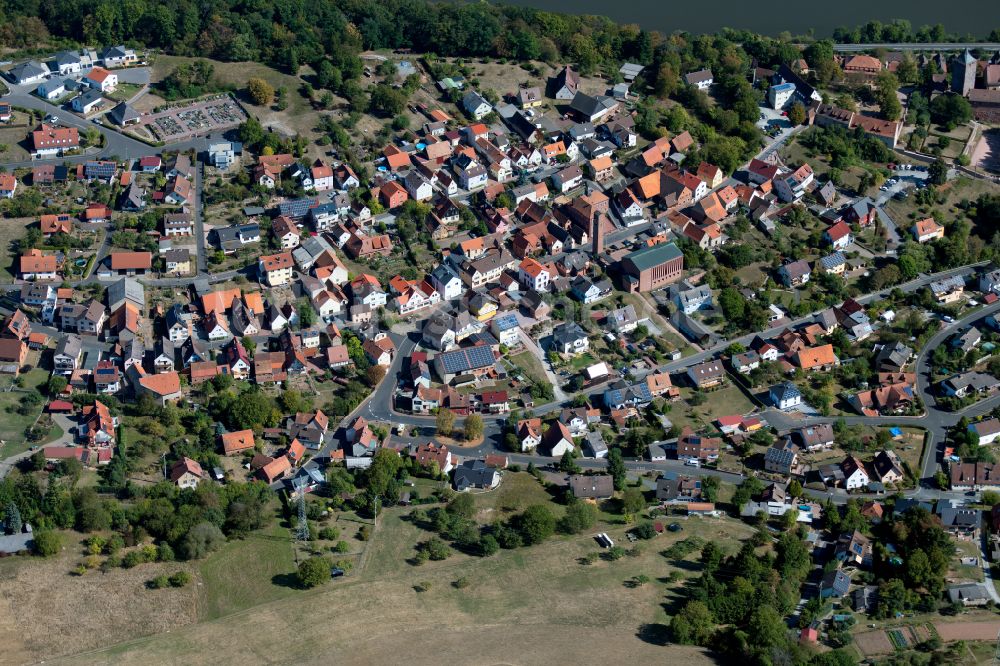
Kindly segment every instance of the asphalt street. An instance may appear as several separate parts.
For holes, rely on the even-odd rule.
[[[919,499],[963,499],[965,495],[931,488],[929,484],[939,467],[940,448],[948,431],[963,417],[972,418],[987,413],[1000,404],[1000,395],[995,395],[957,412],[938,410],[930,385],[928,358],[934,349],[956,333],[964,330],[1000,309],[998,302],[946,325],[927,342],[915,361],[918,383],[917,389],[926,407],[924,416],[901,417],[840,416],[846,423],[879,426],[901,425],[924,428],[929,434],[921,466],[921,485],[906,495]],[[382,382],[342,425],[346,424],[359,414],[370,420],[417,428],[419,434],[412,438],[414,443],[434,438],[436,417],[403,413],[395,410],[393,400],[398,384],[395,380],[405,360],[416,347],[419,334],[413,333],[408,336],[394,336],[398,350],[386,375],[389,380]],[[506,420],[503,415],[482,415],[484,423],[484,441],[478,446],[458,449],[458,455],[479,456],[503,451],[512,463],[525,464],[533,461],[537,466],[557,461],[553,458],[504,451],[503,437]],[[659,366],[656,370],[675,374],[706,360],[719,356],[735,341],[747,345],[756,334],[768,339],[784,330],[812,321],[816,312],[762,332],[723,341],[710,348],[685,358]],[[776,429],[783,430],[832,421],[833,417],[804,419],[774,409],[765,409],[760,413]],[[924,275],[897,287],[906,292],[914,292],[935,280],[956,275],[970,276],[981,263],[930,275]],[[691,468],[676,460],[653,462],[630,458],[625,465],[635,473],[669,470],[691,472]],[[843,491],[807,491],[815,499],[845,503],[849,496]],[[563,409],[567,403],[552,402],[535,406],[531,411],[539,417]],[[717,476],[735,483],[742,479],[742,475],[699,468],[696,474]],[[604,459],[582,459],[577,462],[585,469],[601,469],[607,465]],[[886,297],[891,290],[887,289],[859,297],[858,301],[864,304]],[[589,397],[603,392],[603,386],[584,392]]]

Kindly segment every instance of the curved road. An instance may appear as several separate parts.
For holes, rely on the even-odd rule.
[[[929,357],[933,350],[952,336],[1000,310],[1000,302],[977,310],[942,328],[930,338],[916,358],[917,390],[927,410],[923,416],[890,417],[842,416],[845,423],[878,426],[898,425],[924,428],[928,435],[920,470],[921,486],[906,495],[923,500],[961,498],[964,494],[938,490],[928,484],[938,469],[940,448],[948,433],[962,417],[972,418],[985,414],[1000,405],[1000,394],[987,398],[959,411],[949,412],[939,409],[931,391]],[[434,437],[435,417],[402,413],[394,410],[393,399],[397,386],[397,381],[383,381],[343,424],[359,414],[367,419],[419,428],[421,438]],[[505,420],[503,415],[484,415],[484,443],[474,447],[457,447],[460,455],[479,456],[503,451],[511,462],[520,464],[556,462],[555,458],[506,452],[503,443]],[[662,365],[656,370],[675,373],[720,354],[734,342],[749,343],[756,333],[724,341],[711,348],[680,360]],[[801,419],[775,409],[765,409],[761,414],[778,430],[830,422],[834,417]],[[385,377],[396,378],[404,361],[416,347],[420,334],[394,335],[398,351]],[[924,275],[899,287],[905,292],[913,292],[942,277],[972,274],[980,263],[931,275]],[[681,461],[654,462],[626,459],[626,466],[636,472],[665,470],[690,471]],[[808,491],[813,498],[843,503],[849,498],[844,491]],[[813,314],[758,334],[765,338],[779,334],[782,330],[813,320]],[[535,406],[532,413],[542,416],[567,406],[559,401]],[[738,483],[742,475],[701,468],[698,474],[715,476]],[[586,469],[601,469],[607,465],[604,459],[579,459],[577,464]],[[891,288],[857,298],[858,302],[865,303],[885,297]],[[590,396],[603,392],[603,386],[580,393]]]

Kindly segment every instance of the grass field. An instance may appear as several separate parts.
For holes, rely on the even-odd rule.
[[[15,411],[25,393],[20,391],[2,391],[0,395],[0,438],[5,442],[0,448],[0,458],[5,458],[26,451],[29,445],[25,436],[25,430],[35,423],[41,412],[45,402],[41,403],[27,415],[22,415]],[[36,367],[21,376],[25,379],[23,389],[35,389],[47,381],[49,374],[46,370]],[[46,441],[52,440],[63,433],[57,426],[53,426]],[[4,388],[9,385],[9,378],[5,378]]]
[[[204,619],[213,619],[288,596],[294,591],[290,586],[295,570],[289,531],[275,522],[270,528],[251,535],[245,539],[229,542],[221,551],[202,563],[200,570],[203,584],[200,616]]]
[[[100,652],[61,659],[55,663],[263,663],[392,663],[404,655],[407,664],[474,663],[594,663],[596,659],[617,660],[623,655],[646,662],[701,664],[714,663],[702,650],[663,645],[664,599],[679,583],[665,581],[672,570],[696,576],[698,552],[693,552],[683,564],[666,560],[660,553],[675,541],[694,535],[717,542],[728,553],[752,530],[738,521],[695,518],[684,521],[684,531],[643,542],[637,555],[585,566],[579,559],[598,549],[590,535],[555,537],[536,547],[502,552],[486,559],[455,553],[445,560],[416,567],[408,563],[416,542],[431,536],[403,519],[410,509],[396,508],[384,511],[363,567],[345,578],[312,592],[293,591],[291,595],[217,620],[179,628],[167,634],[125,642]],[[481,520],[487,520],[506,503],[530,502],[546,493],[527,474],[509,474],[510,490],[477,497]],[[625,526],[601,527],[617,540],[623,538]],[[630,581],[642,573],[652,580],[639,587]],[[452,583],[465,577],[470,584],[461,590]],[[419,593],[414,587],[419,583],[428,589]],[[292,635],[296,640],[277,640]]]
[[[27,135],[30,128],[24,127],[2,127],[0,130],[0,144],[6,146],[6,149],[0,153],[0,158],[5,162],[17,162],[29,159],[29,154],[23,144],[26,140]],[[18,114],[19,119],[23,121],[23,114]]]
[[[957,207],[964,200],[974,201],[983,193],[998,193],[998,188],[986,181],[965,177],[959,177],[952,181],[943,188],[938,189],[946,194],[945,204],[930,206],[921,206],[917,204],[915,195],[901,201],[890,199],[885,206],[886,210],[900,228],[908,228],[914,221],[930,216],[935,210],[943,214],[943,220],[951,220],[964,218],[966,214]],[[992,230],[987,230],[986,235],[988,239],[992,234]]]
[[[50,657],[89,650],[141,636],[174,630],[197,621],[198,587],[194,584],[182,589],[147,590],[144,583],[156,576],[190,568],[182,563],[153,564],[116,570],[107,574],[91,571],[82,576],[73,576],[70,572],[84,557],[79,534],[63,535],[63,553],[49,559],[14,557],[0,559],[0,638],[4,645],[2,662],[9,664],[33,663]]]
[[[135,84],[122,83],[112,92],[106,95],[107,98],[117,101],[127,101],[137,94],[142,88],[142,86]]]
[[[252,115],[256,116],[265,127],[270,127],[289,136],[299,133],[311,138],[316,138],[312,131],[317,123],[319,113],[314,111],[309,100],[301,94],[302,79],[276,70],[261,63],[249,62],[223,62],[200,58],[158,55],[152,69],[151,82],[156,83],[167,77],[178,65],[199,60],[209,60],[214,68],[213,79],[221,85],[234,87],[241,102]],[[253,104],[245,93],[248,79],[253,77],[264,78],[274,89],[283,88],[288,92],[288,107],[283,112],[270,107]],[[317,146],[311,146],[316,152],[316,157],[320,156]]]
[[[696,430],[709,425],[720,416],[746,414],[754,409],[754,405],[738,387],[731,383],[720,389],[705,392],[705,402],[697,406],[692,406],[687,402],[693,393],[692,389],[685,387],[680,387],[683,402],[675,403],[667,415],[673,423],[679,427],[689,425]]]
[[[15,218],[3,221],[0,225],[0,282],[5,283],[13,282],[17,268],[14,264],[15,256],[12,250],[13,242],[23,237],[27,226],[36,220],[28,218]]]

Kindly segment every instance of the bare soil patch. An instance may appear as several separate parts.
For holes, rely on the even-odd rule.
[[[946,642],[962,640],[973,641],[979,640],[988,641],[995,641],[1000,630],[1000,621],[982,621],[978,622],[935,622],[934,626],[942,641]]]
[[[858,647],[866,657],[894,653],[894,648],[885,631],[872,631],[856,635],[854,639]]]

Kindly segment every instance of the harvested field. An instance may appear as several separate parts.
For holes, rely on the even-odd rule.
[[[857,646],[866,657],[878,655],[891,654],[894,650],[893,644],[885,631],[872,631],[856,635],[855,640]]]
[[[942,641],[946,642],[962,640],[971,641],[981,640],[986,641],[994,641],[1000,633],[1000,621],[982,621],[978,622],[935,622],[934,626]]]
[[[0,619],[0,639],[4,646],[3,663],[25,663],[95,648],[134,637],[171,630],[197,621],[197,586],[192,584],[182,589],[147,590],[144,583],[156,576],[189,569],[182,563],[140,565],[132,569],[117,569],[107,574],[93,571],[77,577],[70,573],[83,558],[80,544],[65,538],[63,553],[49,560],[16,557],[0,560]]]

